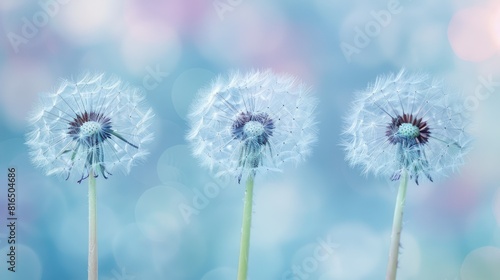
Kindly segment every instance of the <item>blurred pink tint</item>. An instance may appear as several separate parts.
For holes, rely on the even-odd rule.
[[[453,16],[448,27],[448,37],[453,50],[457,56],[466,61],[478,62],[486,60],[495,54],[499,49],[499,47],[495,41],[493,18],[493,14],[490,9],[475,7],[472,8],[462,9]]]

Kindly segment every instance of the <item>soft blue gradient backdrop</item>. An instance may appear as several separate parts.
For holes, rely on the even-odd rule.
[[[398,1],[245,1],[75,0],[57,1],[2,0],[0,4],[0,179],[0,279],[87,279],[87,185],[47,177],[30,163],[24,137],[27,127],[26,119],[40,92],[50,91],[58,85],[60,77],[73,77],[84,71],[102,71],[117,75],[144,90],[157,115],[155,143],[150,146],[151,156],[128,175],[115,174],[105,181],[98,179],[98,215],[100,279],[188,279],[223,280],[236,278],[244,187],[235,183],[225,184],[215,181],[191,156],[184,139],[187,129],[185,115],[198,88],[208,86],[214,76],[232,69],[272,68],[276,71],[294,74],[312,87],[319,99],[319,138],[312,156],[301,166],[257,180],[251,244],[249,278],[255,280],[280,279],[384,279],[397,184],[381,178],[366,177],[346,164],[340,142],[344,116],[349,108],[353,92],[364,88],[380,74],[404,67],[411,71],[424,71],[444,80],[453,88],[469,97],[471,121],[469,130],[476,140],[463,169],[448,179],[433,183],[410,184],[405,215],[398,279],[500,279],[500,146],[500,110],[500,44],[500,5],[495,1]],[[17,168],[17,256],[17,273],[8,272],[6,266],[6,217],[7,169],[10,165]],[[347,58],[339,45],[346,43],[355,46],[356,33],[367,28],[371,35],[358,43],[356,52]],[[329,255],[318,259],[317,250],[325,241],[336,244]],[[380,24],[374,21],[380,10],[388,11],[397,9]],[[303,271],[294,278],[288,277],[294,265]],[[232,5],[220,14],[213,4]],[[191,209],[190,216],[182,215],[180,209]],[[13,36],[24,37],[17,43],[11,43]],[[47,12],[40,3],[49,3]],[[495,83],[484,86],[488,78]]]

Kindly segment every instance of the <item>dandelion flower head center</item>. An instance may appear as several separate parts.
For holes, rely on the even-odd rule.
[[[269,139],[273,134],[275,127],[274,123],[267,113],[254,113],[246,111],[248,112],[242,112],[238,114],[232,125],[232,136],[236,139],[240,140],[242,144],[240,148],[239,167],[252,169],[257,168],[262,165],[265,147],[270,145]],[[238,175],[238,182],[240,182],[242,174]]]
[[[426,121],[425,122],[422,118],[418,118],[411,114],[403,114],[396,117],[392,118],[391,122],[387,125],[386,135],[388,138],[390,143],[394,144],[398,144],[407,143],[404,145],[425,144],[429,141],[431,132],[429,127]]]
[[[260,145],[267,145],[269,138],[273,135],[273,131],[275,127],[274,123],[267,113],[261,113],[243,112],[238,114],[232,125],[232,134],[235,139],[254,142]]]
[[[68,133],[74,140],[91,147],[99,145],[107,139],[111,138],[113,132],[110,118],[107,117],[100,113],[91,112],[89,113],[85,112],[80,114],[77,114],[73,121],[69,122]]]
[[[264,127],[261,122],[255,121],[250,121],[246,123],[243,128],[243,131],[246,136],[251,138],[260,136],[261,135],[265,132]]]
[[[404,137],[409,138],[415,138],[419,136],[420,135],[420,131],[419,128],[410,123],[404,123],[400,125],[398,129],[398,134],[399,134]]]
[[[100,123],[93,121],[90,121],[83,123],[81,127],[80,128],[80,132],[82,136],[87,137],[91,136],[101,131],[101,127]]]

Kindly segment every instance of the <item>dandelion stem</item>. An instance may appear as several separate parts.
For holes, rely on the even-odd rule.
[[[391,236],[391,242],[389,256],[389,263],[388,261],[386,280],[395,280],[397,271],[399,250],[400,244],[400,240],[402,228],[402,220],[404,207],[407,188],[408,182],[408,171],[405,169],[403,169],[400,184],[396,201],[393,220],[393,224]]]
[[[254,175],[251,171],[247,179],[246,186],[246,190],[244,204],[243,218],[241,238],[240,251],[238,270],[238,280],[247,280],[248,262],[249,250],[250,236],[252,213],[253,195],[254,179]]]
[[[96,181],[94,176],[94,172],[91,170],[89,173],[89,210],[89,231],[88,264],[88,280],[98,280],[98,255],[97,232],[97,224],[96,201]]]

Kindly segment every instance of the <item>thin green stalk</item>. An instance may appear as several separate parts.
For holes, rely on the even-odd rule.
[[[89,198],[89,231],[88,264],[88,280],[98,280],[98,255],[97,232],[96,193],[96,182],[93,171],[89,171],[89,188],[88,192]]]
[[[400,244],[400,240],[402,228],[402,220],[405,202],[405,200],[408,182],[408,173],[405,168],[402,172],[402,178],[401,178],[397,197],[395,207],[393,220],[393,224],[391,236],[391,242],[389,256],[389,263],[388,261],[386,280],[395,280],[397,271],[399,250]]]
[[[246,184],[246,190],[245,195],[243,216],[241,241],[238,271],[238,280],[247,280],[248,262],[249,251],[250,235],[252,214],[253,195],[254,179],[254,174],[251,173],[248,177]]]

